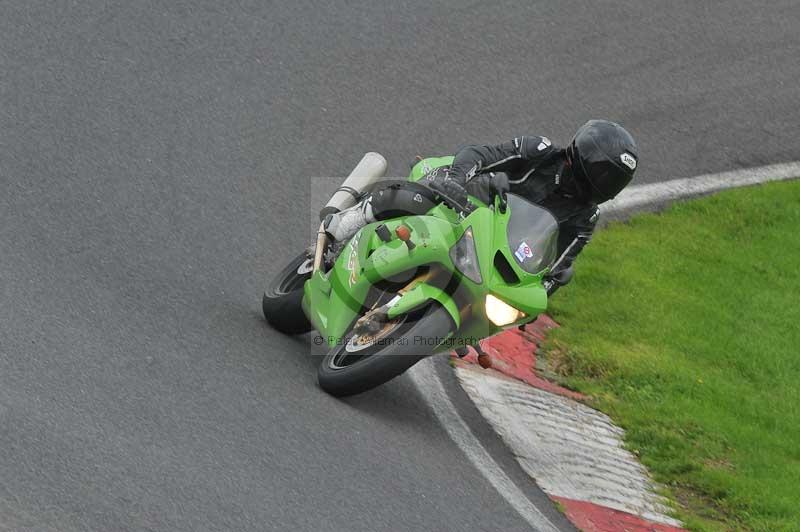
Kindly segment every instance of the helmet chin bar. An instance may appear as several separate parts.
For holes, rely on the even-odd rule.
[[[574,152],[571,144],[566,150],[565,165],[570,171],[570,175],[576,191],[576,195],[580,200],[589,201],[593,199],[593,188],[591,184],[586,178],[585,173],[579,157],[577,163],[573,165]]]
[[[587,201],[593,199],[592,189],[591,184],[584,179],[577,176],[573,170],[573,181],[576,191],[578,198],[582,200]]]

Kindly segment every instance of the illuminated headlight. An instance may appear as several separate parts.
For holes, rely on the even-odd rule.
[[[482,278],[478,262],[473,235],[472,228],[468,227],[455,245],[451,249],[449,255],[457,270],[465,276],[477,284],[482,283]]]
[[[485,309],[487,317],[491,322],[500,327],[511,324],[525,316],[524,313],[506,303],[492,295],[488,294],[485,301]]]

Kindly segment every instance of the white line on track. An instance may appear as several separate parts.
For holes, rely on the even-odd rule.
[[[491,456],[458,413],[450,398],[447,394],[433,367],[433,359],[429,358],[421,362],[409,371],[410,377],[433,411],[435,415],[450,437],[458,446],[475,467],[534,530],[558,532],[558,528],[541,512],[509,477]]]
[[[684,199],[727,189],[760,184],[772,181],[786,180],[800,177],[800,161],[703,175],[689,178],[671,180],[650,184],[632,186],[627,188],[614,199],[601,205],[601,212],[611,213],[643,209],[650,205],[663,203],[668,201]]]

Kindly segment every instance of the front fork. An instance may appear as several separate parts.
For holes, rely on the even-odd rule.
[[[324,220],[320,225],[318,230],[313,264],[312,274],[321,269],[325,250],[328,243],[328,238],[327,233],[325,230]]]

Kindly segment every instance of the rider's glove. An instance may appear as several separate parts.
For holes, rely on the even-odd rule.
[[[455,179],[449,176],[447,171],[440,169],[436,169],[422,178],[421,183],[426,185],[435,191],[463,206],[467,205],[468,197],[466,189]]]
[[[553,294],[559,287],[568,284],[571,280],[574,274],[574,270],[572,265],[551,273],[544,278],[544,284],[548,294],[548,296]]]
[[[494,198],[499,195],[504,199],[510,188],[508,177],[503,173],[494,174],[492,173],[487,173],[476,176],[467,182],[466,186],[468,193],[476,197],[489,206],[494,203]]]
[[[506,194],[510,191],[510,186],[509,182],[508,177],[505,173],[499,173],[497,174],[492,174],[490,182],[491,192],[496,196],[500,196],[505,198]]]

